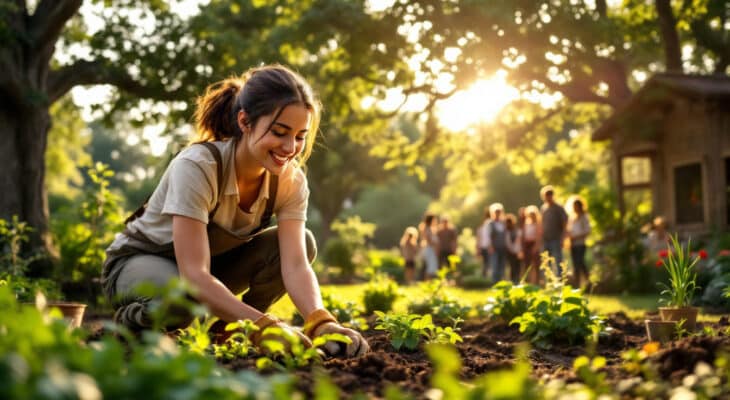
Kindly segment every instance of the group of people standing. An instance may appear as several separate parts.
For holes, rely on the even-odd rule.
[[[541,208],[531,205],[519,208],[517,215],[506,213],[501,203],[492,203],[485,211],[484,220],[477,230],[477,253],[482,259],[482,276],[488,277],[491,270],[491,280],[496,282],[505,278],[505,268],[509,265],[509,279],[516,283],[522,280],[523,276],[528,283],[539,284],[543,278],[540,269],[540,253],[545,250],[555,261],[555,272],[558,277],[562,276],[563,247],[568,238],[573,269],[573,283],[576,287],[589,280],[589,274],[585,260],[586,248],[586,238],[592,232],[584,201],[573,195],[567,203],[565,208],[556,202],[553,187],[548,185],[542,188],[540,192],[543,203]]]
[[[416,278],[416,260],[420,257],[424,260],[419,279],[429,279],[435,276],[440,267],[449,266],[449,256],[456,254],[458,236],[458,232],[447,216],[440,216],[430,213],[426,213],[418,228],[410,226],[406,228],[399,243],[401,254],[405,261],[404,281],[411,284]]]

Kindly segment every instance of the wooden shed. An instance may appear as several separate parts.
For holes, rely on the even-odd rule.
[[[726,231],[730,225],[730,77],[669,74],[658,74],[649,79],[641,89],[636,92],[625,106],[614,113],[592,136],[593,141],[611,140],[612,176],[618,192],[622,212],[641,203],[642,198],[650,200],[652,216],[663,215],[673,229],[687,233],[704,233],[714,229]]]

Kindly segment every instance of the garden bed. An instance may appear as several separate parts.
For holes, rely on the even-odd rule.
[[[371,352],[365,356],[353,359],[331,359],[324,362],[323,366],[332,381],[346,398],[360,391],[369,397],[383,397],[385,388],[391,384],[418,398],[424,398],[432,385],[431,378],[433,371],[428,355],[421,349],[411,352],[394,350],[385,332],[371,329],[363,333],[371,345]],[[643,321],[635,321],[628,318],[622,313],[608,315],[606,323],[611,329],[600,338],[593,354],[587,354],[586,345],[556,344],[549,349],[531,348],[527,355],[531,369],[531,377],[547,382],[559,379],[568,382],[580,381],[573,369],[574,360],[581,355],[605,357],[606,365],[600,369],[608,383],[612,385],[637,375],[629,372],[622,354],[631,349],[640,350],[647,342]],[[492,371],[511,369],[517,362],[515,354],[518,346],[524,342],[518,329],[504,324],[486,321],[466,321],[460,331],[464,341],[456,346],[461,357],[462,366],[459,375],[460,380],[469,381]],[[698,335],[684,338],[664,345],[647,357],[647,361],[655,367],[659,374],[658,378],[675,386],[681,385],[684,377],[694,372],[695,365],[701,361],[713,366],[716,357],[724,349],[730,349],[730,339],[727,335],[728,318],[721,318],[719,322],[704,327],[714,329],[715,335]],[[311,397],[317,369],[308,369],[295,372],[298,378],[296,388]],[[248,369],[255,370],[255,358],[239,359],[222,362],[225,367],[234,370]]]

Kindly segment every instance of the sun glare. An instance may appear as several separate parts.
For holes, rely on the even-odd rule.
[[[519,97],[519,91],[506,83],[502,77],[496,76],[490,79],[478,81],[468,88],[457,93],[438,104],[438,114],[441,126],[455,132],[461,132],[473,125],[491,122],[505,106]]]

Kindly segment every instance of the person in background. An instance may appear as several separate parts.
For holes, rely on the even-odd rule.
[[[541,239],[542,237],[541,215],[537,206],[530,205],[525,208],[525,221],[523,225],[521,238],[522,242],[522,247],[524,268],[528,275],[526,280],[532,284],[538,285],[540,282],[541,271],[539,270],[540,260]]]
[[[430,213],[426,213],[423,220],[419,225],[419,230],[424,263],[423,272],[423,279],[430,279],[436,276],[439,264],[438,259],[439,241],[437,233],[438,227],[438,217]]]
[[[591,231],[591,227],[587,212],[586,213],[584,202],[578,198],[572,199],[571,215],[568,222],[568,226],[567,230],[570,241],[570,252],[574,273],[573,286],[577,288],[582,286],[582,281],[587,284],[591,281],[585,260],[586,248],[586,239]]]
[[[440,221],[439,228],[437,233],[439,242],[439,256],[440,268],[449,267],[449,255],[456,255],[457,248],[458,234],[456,229],[447,216],[441,216]]]
[[[504,209],[501,203],[494,203],[489,207],[491,219],[487,226],[487,232],[490,241],[488,249],[492,267],[492,281],[497,282],[503,279],[506,260],[507,249],[506,228],[503,215]]]
[[[252,68],[240,77],[229,78],[211,85],[198,100],[194,116],[197,130],[194,142],[173,159],[147,203],[127,219],[125,228],[107,249],[102,274],[103,291],[115,308],[114,321],[135,332],[151,328],[150,297],[139,292],[138,286],[144,283],[160,288],[176,277],[192,287],[190,295],[220,320],[213,325],[222,328],[229,322],[251,320],[259,329],[248,337],[258,348],[265,339],[288,343],[283,336],[263,330],[274,326],[301,338],[304,346],[311,346],[311,340],[324,334],[337,333],[350,337],[351,343],[345,346],[330,341],[323,347],[328,353],[350,356],[362,355],[370,348],[359,332],[342,326],[324,307],[317,278],[311,266],[317,251],[314,237],[305,227],[309,190],[306,176],[302,168],[312,149],[317,133],[321,107],[310,86],[301,76],[280,64]],[[287,293],[305,321],[304,330],[296,329],[266,313],[267,309]],[[163,323],[168,331],[186,327],[195,317],[186,309],[171,309]],[[278,225],[268,226],[274,214]]]
[[[659,252],[667,249],[669,245],[670,235],[667,231],[667,226],[665,218],[662,216],[656,216],[653,220],[646,239],[646,245],[647,249],[653,257],[656,257]]]
[[[418,243],[418,230],[414,227],[407,227],[404,232],[399,244],[401,255],[404,260],[404,280],[406,284],[410,284],[414,281],[415,275],[415,265],[420,247]]]
[[[477,248],[476,254],[480,256],[482,260],[482,272],[481,270],[482,277],[487,278],[490,271],[490,261],[489,252],[490,240],[488,232],[488,225],[490,221],[490,213],[488,207],[486,207],[481,225],[477,229]]]
[[[555,260],[556,276],[560,278],[562,275],[562,270],[561,265],[563,261],[562,246],[566,236],[567,214],[564,208],[555,201],[554,196],[554,190],[552,186],[548,185],[541,189],[541,196],[544,202],[541,209],[542,215],[542,239],[543,249]]]
[[[517,217],[512,214],[507,214],[505,218],[506,236],[506,256],[507,262],[510,268],[510,279],[514,284],[518,284],[520,280],[522,272],[521,269],[521,258],[523,258],[521,240],[522,233],[517,224]]]

